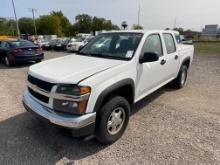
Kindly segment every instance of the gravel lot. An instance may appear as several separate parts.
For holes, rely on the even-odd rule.
[[[103,146],[94,140],[84,141],[80,139],[73,139],[67,130],[52,126],[42,122],[26,112],[21,103],[22,97],[22,91],[25,85],[26,72],[30,64],[8,68],[0,63],[0,102],[1,106],[0,111],[0,164],[35,164],[39,165],[48,164],[138,164],[220,164],[220,55],[215,55],[197,54],[192,67],[190,73],[186,87],[181,90],[174,90],[168,87],[164,87],[137,104],[134,108],[128,128],[122,138],[114,144],[109,146]],[[45,52],[47,59],[65,55],[68,53],[54,52]]]

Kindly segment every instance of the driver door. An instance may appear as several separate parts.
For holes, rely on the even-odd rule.
[[[160,34],[152,34],[147,37],[143,47],[142,54],[149,52],[155,53],[159,55],[159,60],[157,61],[139,64],[138,63],[137,76],[137,82],[136,84],[137,88],[136,95],[137,97],[135,98],[140,98],[140,99],[144,97],[150,93],[157,89],[158,86],[160,86],[160,84],[164,82],[167,77],[166,72],[165,65],[164,61],[166,61],[165,58]]]

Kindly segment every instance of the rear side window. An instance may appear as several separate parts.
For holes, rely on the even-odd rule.
[[[24,40],[20,40],[22,41],[13,41],[9,42],[11,46],[12,47],[16,47],[14,48],[19,47],[28,47],[35,46],[32,42]]]
[[[164,55],[163,54],[161,39],[159,34],[153,34],[149,36],[148,36],[144,45],[144,52],[156,53],[157,54],[160,56]]]
[[[173,36],[172,35],[172,34],[165,33],[167,34],[163,34],[163,36],[165,43],[168,55],[169,54],[176,52],[176,48]]]
[[[8,48],[9,47],[8,43],[3,41],[3,43],[2,41],[0,46],[3,48]]]

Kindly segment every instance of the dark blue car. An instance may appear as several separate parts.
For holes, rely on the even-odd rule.
[[[41,48],[38,46],[37,46],[31,42],[26,40],[4,40],[0,41],[0,59],[6,64],[4,65],[10,66],[16,63],[26,62],[31,61],[41,62],[42,59],[44,59],[44,53],[42,52],[42,48]]]

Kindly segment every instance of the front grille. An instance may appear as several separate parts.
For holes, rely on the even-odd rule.
[[[47,91],[51,91],[51,90],[53,86],[54,84],[55,86],[55,84],[40,80],[30,75],[28,75],[28,80],[30,83],[35,85],[42,89],[43,89]]]
[[[49,102],[49,98],[45,96],[38,93],[37,93],[30,88],[28,88],[29,91],[31,95],[38,99],[39,100],[43,102],[48,104]]]

